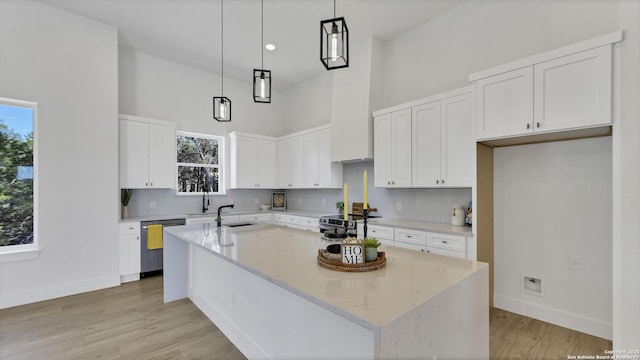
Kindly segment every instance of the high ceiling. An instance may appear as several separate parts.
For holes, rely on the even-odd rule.
[[[118,27],[120,46],[178,63],[220,74],[221,65],[220,0],[39,0],[44,3]],[[319,21],[333,17],[333,0],[264,0],[264,42],[276,44],[276,51],[264,51],[264,68],[272,71],[274,89],[284,90],[325,70],[319,60]],[[375,36],[384,39],[394,36],[444,13],[469,0],[337,0],[336,16],[345,16],[350,32],[351,44],[370,36]],[[226,0],[224,4],[224,75],[250,83],[253,69],[261,67],[260,0]]]

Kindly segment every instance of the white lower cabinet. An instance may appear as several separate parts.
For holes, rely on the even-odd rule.
[[[394,239],[394,228],[390,227],[375,225],[367,225],[367,237],[372,238],[376,238],[380,243],[384,245],[395,246]],[[361,223],[357,223],[357,237],[363,240],[364,234],[364,225]]]
[[[274,218],[278,225],[284,226],[297,229],[299,228],[299,221],[298,216],[285,214],[274,214]]]
[[[306,217],[299,217],[298,219],[299,229],[314,232],[320,232],[319,225],[319,220],[318,218]]]
[[[427,246],[430,252],[450,256],[466,259],[466,237],[464,236],[435,233],[427,233]]]
[[[427,251],[426,242],[427,244],[427,233],[423,231],[406,229],[399,228],[395,228],[395,246],[416,250],[421,251]]]
[[[140,258],[141,254],[140,245],[140,222],[124,222],[119,224],[119,273],[122,283],[139,280],[141,265]]]

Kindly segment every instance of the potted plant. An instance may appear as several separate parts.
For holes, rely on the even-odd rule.
[[[377,248],[381,245],[376,238],[368,237],[366,238],[365,238],[363,242],[365,255],[365,262],[369,262],[377,260],[378,254]]]
[[[343,201],[340,201],[336,202],[336,209],[338,210],[338,214],[341,215],[343,214],[344,208],[344,203]]]
[[[128,204],[130,200],[132,194],[132,190],[130,189],[121,189],[121,202],[123,206],[123,210],[122,217],[126,219],[127,217],[128,219]]]

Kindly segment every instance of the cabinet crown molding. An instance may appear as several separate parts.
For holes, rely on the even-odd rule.
[[[177,124],[174,122],[167,121],[150,118],[143,117],[139,116],[124,114],[119,114],[119,119],[122,120],[136,121],[140,122],[156,124],[174,127],[177,127]]]
[[[518,69],[561,57],[622,41],[623,37],[622,30],[614,32],[590,39],[575,43],[569,45],[521,59],[494,67],[470,74],[469,79],[470,82]]]
[[[473,86],[466,86],[464,87],[440,93],[430,96],[416,100],[388,107],[374,111],[371,115],[376,116],[382,115],[400,110],[417,106],[461,95],[471,93],[473,92]]]

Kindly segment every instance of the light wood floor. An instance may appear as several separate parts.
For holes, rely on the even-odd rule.
[[[155,359],[159,360],[200,359],[246,359],[230,341],[187,299],[165,304],[162,298],[162,277],[157,276],[111,288],[7,309],[0,310],[0,359],[45,359],[49,360],[64,359]],[[595,355],[613,347],[609,341],[497,309],[492,309],[490,313],[490,355],[492,359],[567,359],[567,355]]]

